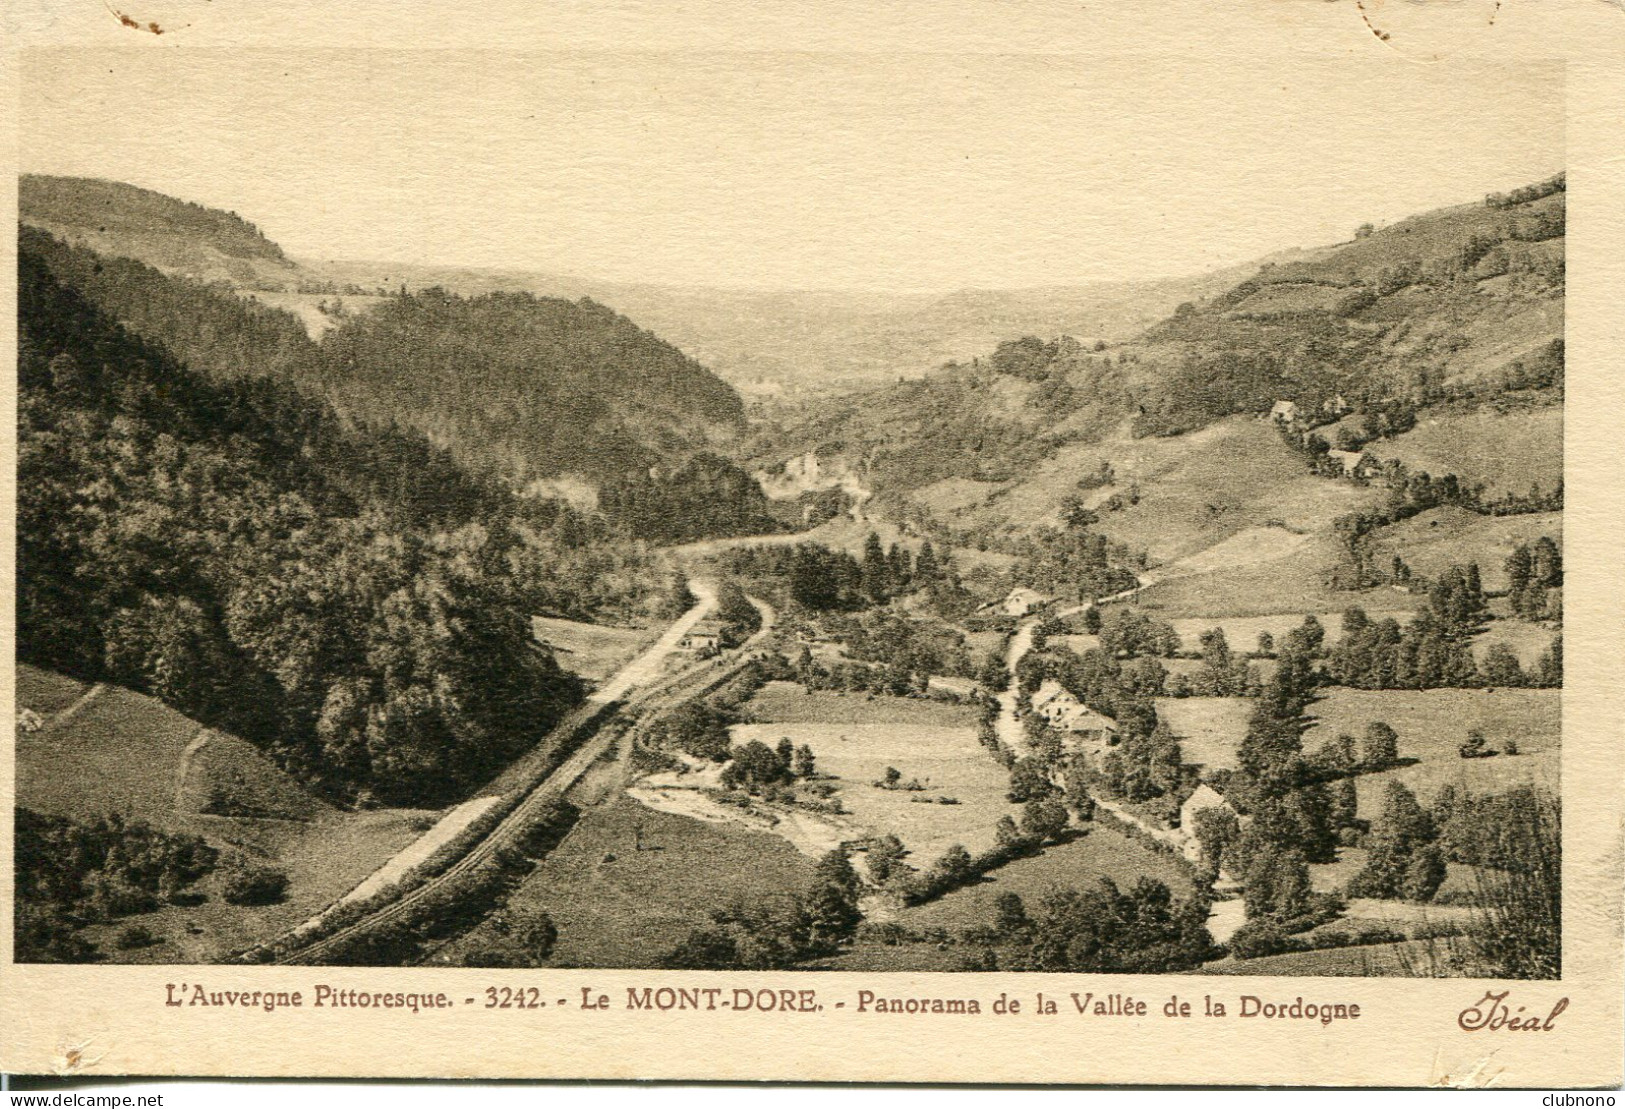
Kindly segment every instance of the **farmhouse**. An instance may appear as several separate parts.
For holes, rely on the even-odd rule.
[[[1328,451],[1328,456],[1341,465],[1344,476],[1351,477],[1370,477],[1378,471],[1379,467],[1375,459],[1363,451],[1334,450]]]
[[[1225,798],[1206,784],[1201,784],[1186,800],[1180,810],[1180,831],[1184,840],[1183,853],[1188,860],[1195,862],[1201,858],[1201,846],[1195,832],[1197,815],[1203,811],[1211,809],[1225,810],[1235,816],[1235,810]]]
[[[1299,408],[1295,402],[1288,400],[1277,400],[1268,414],[1271,420],[1290,424],[1296,422],[1299,416]]]
[[[1043,716],[1051,726],[1086,742],[1103,743],[1116,732],[1115,722],[1084,704],[1054,681],[1050,680],[1043,683],[1032,699],[1033,710]]]
[[[704,653],[719,652],[723,643],[720,629],[713,625],[701,623],[685,634],[679,644],[680,649]]]
[[[1017,587],[1011,591],[1003,601],[997,603],[996,608],[1002,615],[1021,617],[1029,615],[1050,602],[1054,598],[1025,587]]]

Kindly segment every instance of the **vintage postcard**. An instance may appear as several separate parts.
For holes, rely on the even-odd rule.
[[[382,9],[167,1],[148,8],[27,3],[7,18],[15,233],[6,235],[5,527],[10,529],[0,1070],[21,1074],[465,1077],[1208,1085],[1602,1087],[1621,1082],[1620,431],[1625,184],[1625,8],[1602,2],[977,5],[568,8]]]

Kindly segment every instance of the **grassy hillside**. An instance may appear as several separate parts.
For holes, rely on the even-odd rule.
[[[1560,504],[1562,443],[1564,186],[1560,177],[1501,198],[1430,212],[1381,228],[1362,228],[1352,241],[1267,259],[1222,292],[1188,301],[1132,339],[1104,344],[1032,337],[1003,341],[990,354],[921,379],[820,406],[794,426],[760,436],[750,449],[752,464],[771,476],[816,457],[825,472],[853,474],[873,496],[871,511],[968,545],[1015,551],[1024,536],[1092,511],[1090,525],[1131,551],[1143,552],[1157,587],[1144,598],[1175,613],[1286,613],[1347,603],[1327,581],[1348,554],[1333,525],[1352,514],[1385,512],[1391,483],[1423,472],[1484,490],[1475,512],[1508,495],[1540,494],[1514,512]],[[1341,463],[1304,453],[1311,430],[1327,446],[1405,464],[1362,483],[1342,479]],[[1267,415],[1283,401],[1297,407],[1286,435]],[[1369,543],[1385,559],[1396,553],[1379,523]]]
[[[120,182],[59,176],[21,175],[19,182],[19,210],[22,220],[67,241],[113,256],[137,258],[165,270],[183,273],[199,279],[276,286],[298,279],[297,267],[251,223],[233,213],[216,210]]]
[[[110,812],[160,825],[179,825],[198,814],[308,820],[333,809],[275,768],[252,746],[229,734],[213,731],[153,698],[116,686],[94,686],[24,664],[18,669],[18,706],[38,714],[41,724],[36,730],[20,729],[16,746],[18,804],[39,812],[90,818]]]

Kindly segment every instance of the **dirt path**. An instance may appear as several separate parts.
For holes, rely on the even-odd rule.
[[[103,683],[96,683],[71,704],[49,720],[46,726],[55,726],[65,722],[70,719],[86,707],[107,689],[107,685]]]
[[[684,636],[706,617],[715,608],[716,596],[714,587],[707,581],[696,580],[690,583],[691,592],[697,597],[697,603],[675,622],[644,652],[607,680],[587,698],[590,703],[607,704],[621,698],[634,687],[647,684],[658,675],[669,656]]]

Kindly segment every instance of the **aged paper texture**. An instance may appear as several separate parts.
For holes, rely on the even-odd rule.
[[[8,11],[6,338],[7,635],[0,1070],[25,1074],[549,1078],[1214,1085],[1587,1087],[1619,1084],[1622,1030],[1617,442],[1625,206],[1625,8],[1601,1],[817,5],[328,6],[156,0],[140,7],[29,1]]]

